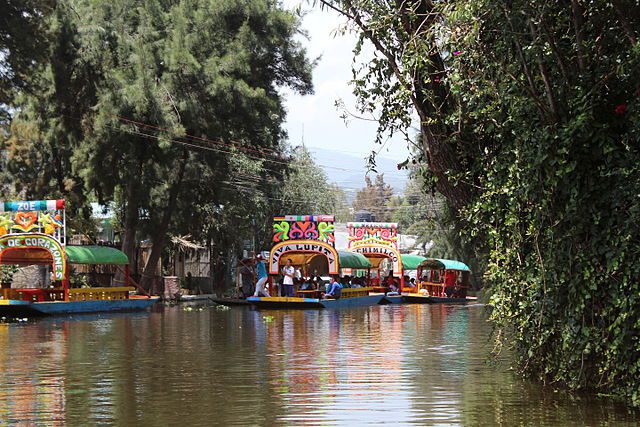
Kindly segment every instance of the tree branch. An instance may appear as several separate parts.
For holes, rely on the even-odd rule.
[[[539,70],[544,83],[547,100],[548,101],[551,114],[551,118],[554,123],[558,122],[559,118],[557,105],[550,79],[546,68],[544,65],[541,54],[537,54],[537,61]],[[536,29],[531,19],[528,19],[529,23],[530,32],[534,42],[538,37],[536,33]]]
[[[627,12],[623,6],[620,0],[612,0],[613,6],[620,21],[623,29],[632,45],[635,46],[637,42],[637,39],[634,31],[627,17]]]
[[[573,21],[575,34],[576,38],[576,44],[578,59],[578,66],[581,73],[585,72],[584,51],[583,42],[584,42],[582,30],[583,22],[583,10],[581,6],[577,0],[571,0],[572,7]]]

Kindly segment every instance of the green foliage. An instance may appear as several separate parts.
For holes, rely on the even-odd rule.
[[[70,287],[73,288],[90,288],[91,286],[88,279],[88,275],[86,274],[79,274],[74,273],[69,276],[70,283]]]
[[[12,280],[13,276],[19,269],[20,268],[16,265],[10,264],[4,264],[0,265],[0,283],[10,283]]]
[[[51,0],[1,0],[0,5],[0,65],[0,124],[10,117],[6,108],[17,91],[22,90],[37,91],[37,87],[29,85],[29,76],[46,57],[46,48],[49,41],[45,23],[47,18],[52,12],[55,2]]]
[[[168,232],[189,234],[214,246],[221,245],[225,253],[215,260],[212,271],[223,271],[231,254],[254,228],[243,224],[267,223],[272,210],[268,206],[287,170],[286,160],[278,154],[283,151],[285,134],[282,128],[285,113],[279,89],[284,86],[302,94],[311,92],[311,65],[302,46],[293,37],[299,32],[299,19],[272,0],[204,0],[167,2],[159,0],[71,0],[58,3],[47,23],[52,39],[46,62],[29,78],[45,90],[35,93],[20,91],[10,101],[16,113],[4,142],[7,159],[4,181],[15,185],[27,197],[63,197],[69,199],[73,217],[90,215],[90,200],[112,205],[120,220],[124,250],[131,255],[136,241],[150,237],[154,245],[148,264],[151,271],[162,253]],[[264,192],[266,197],[237,197],[248,192]]]
[[[409,104],[420,114],[424,147],[419,156],[426,162],[435,187],[447,198],[466,234],[489,257],[488,277],[499,341],[515,346],[521,372],[545,381],[620,396],[640,406],[640,391],[637,380],[640,370],[640,268],[637,263],[640,237],[639,166],[640,48],[636,40],[640,21],[640,6],[630,1],[552,2],[469,0],[442,2],[405,1],[400,4],[361,0],[328,2],[342,7],[366,38],[373,41],[381,56],[366,67],[371,73],[362,73],[355,92],[362,97],[365,109],[381,100],[386,121],[395,119],[394,125],[407,126]],[[462,194],[451,190],[457,186],[467,187]],[[383,120],[382,130],[393,127]]]
[[[639,404],[637,377],[640,367],[640,303],[637,286],[640,276],[637,264],[640,210],[637,193],[640,182],[638,139],[638,80],[640,76],[640,56],[637,44],[625,37],[624,23],[609,2],[593,2],[584,10],[574,11],[585,21],[577,23],[570,10],[560,4],[516,2],[509,7],[487,2],[457,2],[452,17],[452,34],[448,46],[462,51],[449,77],[452,91],[469,113],[463,126],[480,144],[485,156],[470,163],[470,171],[483,191],[465,211],[469,233],[486,235],[490,261],[488,278],[492,285],[493,318],[504,333],[499,335],[515,345],[522,371],[546,381],[563,383],[572,388],[589,388],[622,394],[632,403]],[[638,7],[629,9],[628,19],[638,19]],[[514,28],[528,30],[522,33],[514,32]]]

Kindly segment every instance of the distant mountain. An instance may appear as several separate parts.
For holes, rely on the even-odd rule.
[[[349,202],[353,201],[357,190],[365,186],[365,176],[367,172],[367,163],[364,155],[360,156],[356,154],[345,153],[332,150],[313,147],[307,147],[312,154],[317,164],[323,168],[329,177],[331,182],[335,183],[345,190]],[[398,170],[397,165],[398,161],[389,158],[381,157],[376,157],[376,171],[380,174],[384,173],[384,178],[385,182],[392,186],[395,194],[403,194],[408,178],[407,172]],[[373,180],[375,177],[375,172],[369,172]]]

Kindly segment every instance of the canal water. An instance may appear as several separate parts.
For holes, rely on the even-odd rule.
[[[437,305],[383,306],[337,311],[253,311],[244,307],[223,310],[207,305],[160,307],[148,313],[48,318],[0,325],[0,425],[197,425],[354,425],[376,423],[431,425],[636,425],[638,415],[610,401],[589,396],[576,396],[521,380],[510,371],[507,353],[492,361],[491,326],[486,320],[486,307]]]

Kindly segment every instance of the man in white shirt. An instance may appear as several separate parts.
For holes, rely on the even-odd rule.
[[[290,297],[294,297],[294,283],[293,279],[295,274],[295,269],[292,265],[292,259],[287,259],[285,267],[283,269],[283,276],[284,274],[283,283],[285,292],[285,296]]]

